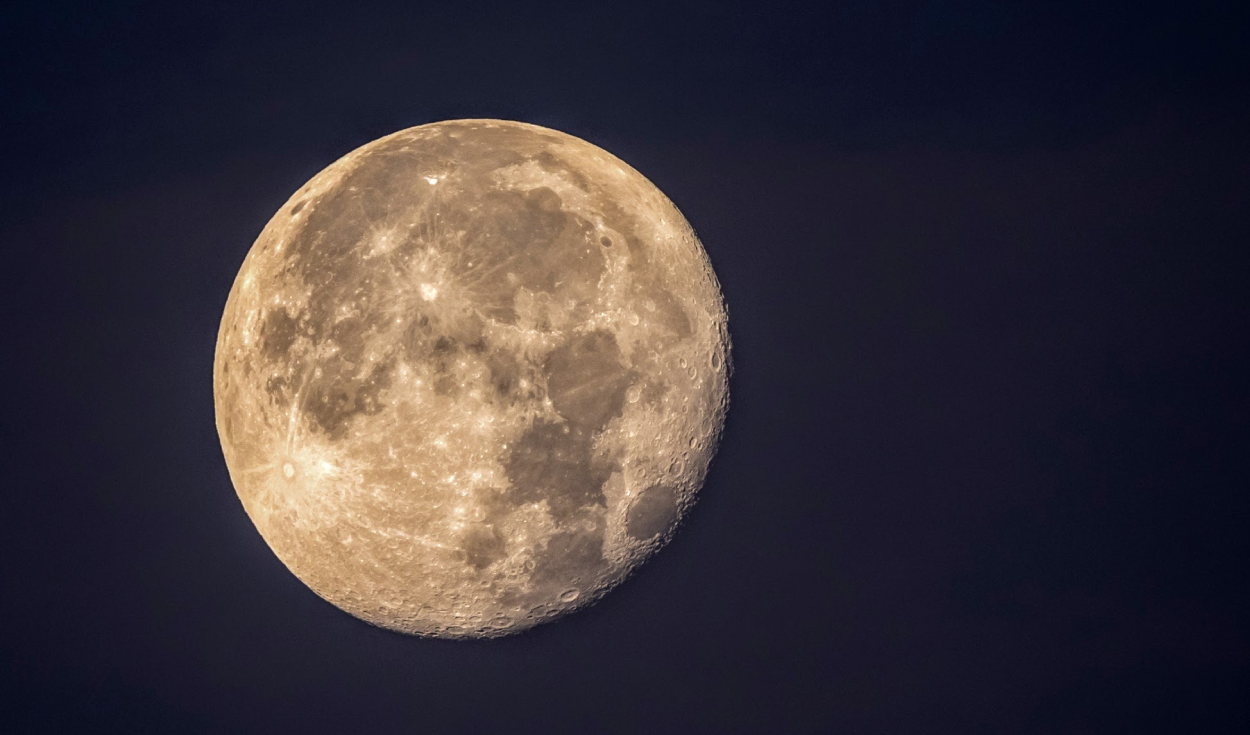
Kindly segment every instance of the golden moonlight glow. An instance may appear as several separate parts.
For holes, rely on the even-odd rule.
[[[217,341],[214,384],[218,430],[233,483],[248,514],[279,559],[315,592],[344,610],[376,625],[409,633],[453,638],[495,636],[527,628],[595,600],[668,539],[703,480],[722,427],[727,397],[728,338],[719,287],[700,243],[675,206],[636,170],[586,141],[540,127],[491,119],[430,124],[395,133],[352,152],[311,179],[274,215],[251,249],[228,297]]]

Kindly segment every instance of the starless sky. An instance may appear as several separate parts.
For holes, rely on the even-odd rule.
[[[0,500],[0,646],[4,667],[0,722],[6,732],[1111,732],[1250,730],[1250,584],[1248,580],[1250,337],[1244,296],[1250,267],[1250,66],[1241,4],[983,1],[685,4],[265,3],[43,2],[0,9],[0,242],[4,268],[0,425],[7,474]],[[372,628],[318,599],[275,559],[244,513],[228,478],[215,431],[210,373],[218,321],[235,272],[263,224],[299,185],[350,149],[403,127],[456,117],[503,117],[554,127],[604,147],[637,168],[673,199],[700,234],[724,288],[736,352],[727,430],[700,501],[673,542],[598,606],[519,636],[476,643],[419,640]]]

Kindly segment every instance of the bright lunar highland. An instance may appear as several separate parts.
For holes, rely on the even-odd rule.
[[[496,120],[460,120],[413,127],[367,144],[329,166],[296,192],[263,229],[237,275],[223,313],[215,354],[214,387],[217,425],[230,476],[247,513],[280,560],[318,595],[362,620],[404,633],[451,638],[502,636],[557,617],[597,599],[667,541],[701,485],[720,436],[727,404],[728,332],[720,288],[704,250],[683,215],[647,178],[607,152],[576,137],[532,125]]]

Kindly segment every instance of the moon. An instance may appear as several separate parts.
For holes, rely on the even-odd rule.
[[[216,344],[214,378],[215,419],[230,477],[247,514],[276,556],[317,595],[366,622],[403,633],[442,638],[490,638],[517,632],[591,604],[667,542],[695,499],[719,440],[728,403],[729,337],[720,286],[700,241],[675,205],[638,171],[587,141],[547,128],[501,120],[455,120],[402,130],[357,148],[310,179],[274,215],[247,254],[227,299]]]

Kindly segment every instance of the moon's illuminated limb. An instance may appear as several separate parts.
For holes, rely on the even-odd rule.
[[[574,137],[532,125],[492,120],[464,120],[411,128],[368,144],[326,168],[292,196],[262,231],[238,274],[223,315],[214,363],[217,423],[231,478],[250,517],[281,561],[323,598],[369,622],[399,631],[445,637],[496,636],[530,627],[596,599],[666,541],[702,483],[722,427],[727,398],[728,341],[721,292],[701,245],[679,211],[642,175],[601,149]]]

